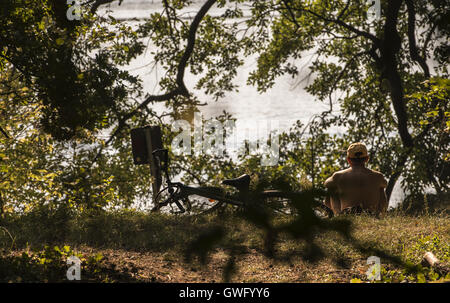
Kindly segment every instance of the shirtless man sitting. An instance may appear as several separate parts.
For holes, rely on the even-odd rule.
[[[383,175],[379,172],[366,168],[365,166],[369,159],[366,146],[362,143],[352,143],[347,150],[347,158],[350,168],[336,172],[331,177],[326,180],[324,185],[328,190],[330,194],[325,201],[325,205],[332,209],[335,214],[346,213],[354,211],[367,211],[370,213],[378,214],[387,210],[388,204],[385,192],[385,188],[387,183]]]

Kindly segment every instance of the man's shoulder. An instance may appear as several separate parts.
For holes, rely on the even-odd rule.
[[[339,177],[343,175],[347,174],[351,172],[351,168],[349,168],[342,170],[338,171],[333,174],[333,177]]]
[[[375,176],[384,178],[384,176],[381,172],[375,171],[377,170],[368,169],[368,170],[371,174]]]
[[[354,169],[350,168],[336,172],[335,174],[339,177],[343,177],[347,176],[351,177],[352,176],[356,176],[360,177],[364,175],[370,178],[381,179],[379,180],[384,180],[384,176],[383,174],[379,172],[365,167],[366,168],[358,169]]]
[[[375,179],[380,183],[382,187],[386,187],[387,186],[387,182],[383,174],[380,172],[373,170],[370,169],[370,172],[374,179]]]
[[[324,183],[326,187],[332,187],[336,186],[337,183],[335,182],[338,182],[342,175],[345,175],[345,172],[349,169],[344,169],[346,170],[341,170],[333,173]]]

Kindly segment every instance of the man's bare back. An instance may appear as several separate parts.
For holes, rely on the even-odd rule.
[[[349,157],[350,168],[336,172],[331,177],[326,180],[324,185],[328,188],[331,196],[325,203],[336,213],[341,213],[344,209],[358,206],[365,210],[375,213],[385,212],[388,205],[384,189],[388,185],[382,174],[376,171],[369,169],[364,166],[365,162],[361,161],[357,164]],[[360,154],[365,157],[368,161],[367,150]]]
[[[346,208],[359,206],[363,209],[376,213],[383,211],[387,208],[387,201],[384,190],[387,185],[386,181],[382,174],[364,167],[352,167],[335,173],[325,181],[325,186],[330,189],[330,192],[333,192],[332,197],[334,199],[339,198],[340,208],[339,212]]]

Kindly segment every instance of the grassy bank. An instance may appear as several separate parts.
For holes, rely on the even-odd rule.
[[[335,223],[350,222],[351,234],[346,236],[336,231],[317,231],[311,235],[294,237],[288,233],[281,233],[275,238],[271,252],[267,250],[268,236],[267,231],[234,214],[213,215],[202,217],[181,217],[162,215],[152,215],[131,211],[103,212],[75,215],[66,210],[53,211],[39,210],[20,217],[11,216],[1,219],[0,246],[2,253],[0,263],[0,280],[5,282],[12,281],[66,281],[66,258],[71,255],[78,255],[82,261],[82,280],[101,282],[117,281],[168,282],[219,282],[224,280],[242,282],[366,282],[367,258],[372,255],[380,256],[382,267],[382,282],[422,282],[443,281],[450,278],[444,273],[418,266],[425,252],[432,251],[445,266],[450,264],[450,217],[443,215],[410,216],[399,213],[391,213],[380,218],[368,216],[342,216],[329,221]],[[219,227],[221,227],[220,237],[210,236],[210,243],[197,242],[199,235],[207,236]],[[279,217],[273,220],[274,225],[287,224],[290,219]],[[205,252],[199,251],[204,244]]]

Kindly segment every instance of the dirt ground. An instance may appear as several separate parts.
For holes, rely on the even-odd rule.
[[[84,247],[83,253],[95,254],[100,253],[104,256],[104,263],[120,271],[129,273],[130,280],[145,282],[175,283],[179,282],[196,283],[209,283],[224,282],[223,274],[228,258],[226,253],[219,250],[211,254],[206,265],[196,262],[187,263],[183,260],[183,256],[178,256],[149,252],[132,252],[123,250],[111,249],[102,250]],[[239,258],[236,264],[237,269],[229,282],[274,283],[280,282],[293,283],[336,282],[348,283],[353,278],[363,278],[368,267],[365,263],[365,260],[361,260],[349,268],[341,268],[332,265],[325,259],[315,264],[306,264],[301,260],[289,262],[275,262],[254,250]]]

